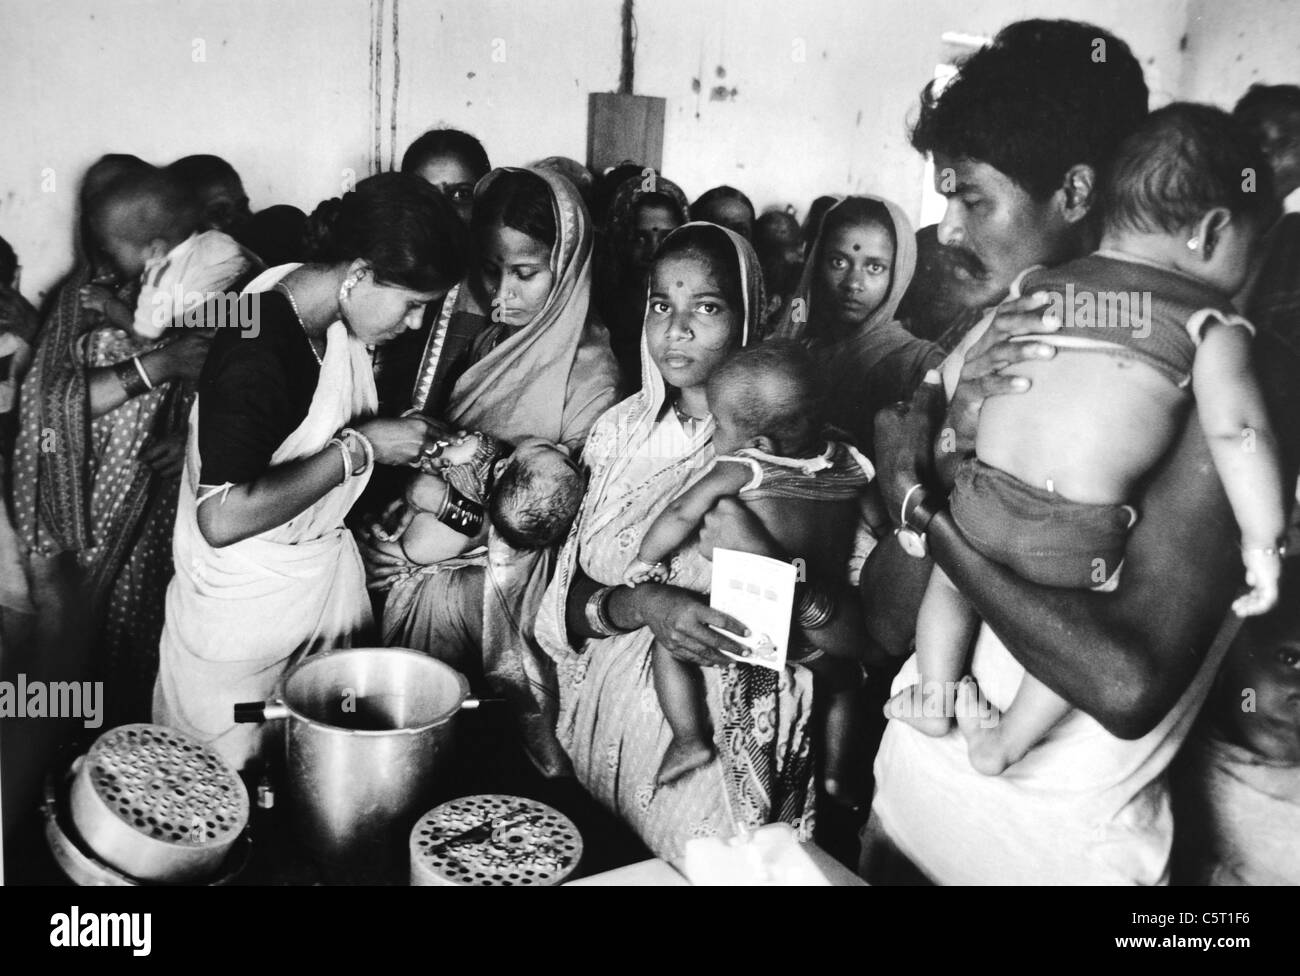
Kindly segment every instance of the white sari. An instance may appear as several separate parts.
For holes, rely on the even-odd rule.
[[[233,723],[233,704],[267,699],[286,670],[307,654],[327,648],[350,646],[354,635],[373,624],[363,565],[354,540],[342,521],[369,481],[369,474],[349,479],[285,524],[220,549],[208,545],[197,524],[200,462],[198,443],[200,398],[193,407],[173,548],[176,572],[168,590],[153,713],[154,721],[180,729],[209,744],[240,769],[261,750],[262,727]],[[319,453],[343,425],[376,412],[377,397],[369,354],[363,344],[336,321],[326,330],[327,347],[307,417],[272,454],[272,467]],[[267,291],[297,264],[271,269],[248,285],[246,292]],[[203,504],[222,504],[220,493]]]

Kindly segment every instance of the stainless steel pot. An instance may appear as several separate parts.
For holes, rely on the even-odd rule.
[[[390,880],[403,874],[407,861],[406,842],[413,823],[428,809],[438,774],[449,758],[458,711],[479,706],[463,676],[445,664],[419,652],[401,648],[360,648],[328,652],[307,658],[284,675],[279,696],[269,701],[235,704],[235,722],[285,721],[285,789],[288,811],[305,844],[331,878],[354,881]]]

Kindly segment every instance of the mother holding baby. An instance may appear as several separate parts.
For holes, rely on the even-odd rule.
[[[538,639],[556,664],[560,705],[557,736],[580,782],[595,798],[624,818],[659,857],[678,860],[691,836],[733,834],[737,829],[777,821],[794,823],[806,838],[811,832],[813,758],[811,738],[812,680],[800,667],[777,671],[734,664],[719,652],[745,650],[711,628],[744,631],[735,620],[709,607],[703,589],[644,582],[634,588],[619,585],[655,515],[710,467],[714,427],[705,392],[710,374],[736,350],[757,341],[763,298],[758,260],[747,241],[712,224],[692,223],[677,229],[663,242],[652,269],[641,351],[643,388],[598,420],[583,453],[592,475],[583,506],[562,552],[536,624]],[[661,788],[654,781],[671,738],[651,680],[651,648],[656,641],[677,659],[705,667],[708,709],[719,746],[719,760]],[[709,546],[725,546],[788,560],[758,522],[736,503],[725,498],[707,515],[699,544],[692,543],[674,559],[702,563]],[[857,607],[846,587],[826,580],[809,580],[827,614],[809,642],[850,655],[861,639]]]
[[[476,267],[448,294],[426,343],[409,406],[445,422],[444,432],[463,430],[481,433],[480,443],[499,458],[527,437],[540,437],[578,454],[595,420],[618,400],[617,369],[605,329],[595,317],[590,303],[592,232],[589,215],[575,188],[561,176],[544,170],[498,169],[488,174],[477,186],[470,229]],[[515,551],[492,530],[486,546],[427,566],[416,565],[379,550],[368,532],[360,539],[374,588],[389,588],[383,615],[383,642],[425,650],[475,677],[481,672],[494,693],[505,697],[522,726],[526,750],[540,770],[553,776],[567,772],[567,761],[554,743],[554,668],[533,640],[532,621],[555,562],[553,551]]]

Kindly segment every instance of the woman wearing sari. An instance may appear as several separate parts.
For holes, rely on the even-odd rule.
[[[722,501],[707,517],[700,541],[675,557],[675,564],[692,566],[690,588],[648,583],[632,588],[619,585],[648,525],[677,495],[709,469],[713,428],[704,388],[710,374],[734,349],[756,341],[763,301],[757,258],[748,243],[734,233],[710,224],[693,223],[668,236],[653,267],[642,342],[642,390],[600,418],[583,453],[592,474],[581,512],[566,542],[536,622],[537,638],[556,664],[560,709],[555,733],[579,780],[597,799],[628,822],[657,855],[676,861],[691,836],[722,835],[777,820],[794,824],[805,838],[812,831],[811,675],[802,668],[770,669],[737,665],[718,651],[743,651],[712,627],[744,633],[744,626],[706,605],[708,546],[728,546],[778,558],[789,558],[739,504]],[[671,738],[654,690],[650,651],[656,640],[677,658],[704,666],[708,705],[719,759],[668,786],[655,788],[655,776]],[[802,584],[826,602],[828,617],[810,638],[820,647],[859,647],[863,636],[853,595],[846,585],[816,580]]]
[[[147,719],[170,562],[167,558],[178,494],[176,432],[184,429],[185,388],[196,379],[209,344],[207,334],[192,333],[141,348],[137,357],[154,388],[141,391],[112,364],[122,357],[105,354],[112,346],[125,345],[129,364],[131,340],[82,299],[84,288],[109,286],[134,305],[134,282],[121,282],[84,227],[80,230],[81,259],[52,296],[30,373],[24,378],[14,456],[13,494],[15,528],[25,551],[36,615],[33,654],[60,659],[64,668],[89,668],[96,678],[107,678],[106,719],[110,724]],[[82,181],[80,209],[118,178],[151,168],[134,156],[109,155],[94,163]]]
[[[546,170],[495,170],[477,188],[472,227],[478,268],[445,299],[439,323],[431,333],[411,397],[411,406],[445,422],[443,430],[472,430],[482,434],[486,465],[525,437],[542,437],[578,454],[594,421],[617,401],[617,373],[605,330],[590,309],[592,233],[586,210],[570,181]],[[428,567],[404,563],[362,544],[376,586],[391,586],[383,613],[384,643],[426,650],[475,677],[480,669],[490,688],[510,701],[535,764],[550,775],[564,772],[567,764],[553,747],[550,661],[532,645],[532,619],[553,565],[553,552],[518,553],[492,534],[487,547]]]
[[[870,455],[874,413],[887,405],[909,397],[929,369],[937,367],[944,356],[934,344],[911,335],[894,318],[916,268],[916,238],[909,220],[898,206],[880,198],[855,195],[832,205],[825,213],[806,260],[801,280],[774,334],[804,342],[826,371],[831,422],[853,435],[859,447]]]
[[[192,418],[173,549],[176,573],[169,588],[153,717],[211,744],[239,769],[259,755],[262,727],[233,724],[234,703],[266,699],[285,670],[313,651],[349,645],[373,623],[361,560],[343,521],[377,464],[409,464],[434,445],[437,434],[420,418],[376,419],[377,399],[369,350],[420,324],[425,304],[441,296],[463,272],[464,228],[448,202],[430,186],[411,176],[385,173],[363,181],[341,199],[324,202],[311,217],[313,262],[272,268],[247,286],[241,320],[258,322],[256,334],[222,329],[205,364]]]

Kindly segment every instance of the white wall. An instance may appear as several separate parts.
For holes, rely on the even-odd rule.
[[[1252,83],[1300,84],[1300,4],[1292,0],[1235,0],[1231,3],[1222,3],[1217,0],[1191,0],[1189,11],[1187,65],[1183,96],[1191,100],[1204,101],[1230,108]]]
[[[587,92],[613,90],[619,70],[619,0],[397,0],[401,67],[393,138],[391,13],[395,0],[66,0],[0,0],[0,232],[19,250],[28,297],[37,297],[68,267],[75,188],[86,165],[105,151],[128,151],[159,163],[202,150],[227,156],[244,177],[254,208],[285,201],[305,208],[340,191],[346,169],[364,175],[372,162],[374,135],[370,42],[372,18],[385,10],[383,68],[379,86],[383,166],[428,126],[451,123],[481,136],[495,164],[520,164],[547,154],[584,155]],[[1092,0],[1081,9],[1077,0],[799,0],[637,0],[636,92],[668,98],[664,170],[693,197],[719,182],[738,184],[761,206],[790,202],[802,209],[818,193],[872,190],[891,196],[916,215],[921,197],[922,161],[906,144],[906,121],[939,58],[944,31],[987,35],[1023,16],[1084,17],[1125,37],[1142,60],[1159,102],[1182,92],[1189,5],[1200,19],[1188,42],[1194,92],[1245,88],[1252,46],[1265,49],[1269,74],[1284,70],[1296,53],[1297,33],[1286,2],[1250,0],[1258,12],[1239,52],[1226,42],[1236,15],[1207,0]],[[1219,69],[1238,53],[1244,54],[1241,79]],[[42,173],[51,168],[56,176],[54,192],[42,192]],[[204,41],[206,61],[193,61],[195,40]],[[713,100],[714,86],[725,86],[726,98]]]
[[[215,152],[229,159],[242,175],[255,207],[280,201],[307,207],[339,192],[340,172],[348,166],[364,170],[368,109],[368,7],[353,0],[283,0],[277,3],[128,0],[109,2],[86,0],[0,0],[0,232],[15,248],[24,267],[23,292],[34,298],[70,266],[72,224],[77,187],[86,167],[105,151],[130,152],[160,164],[195,152]]]
[[[907,143],[907,123],[915,111],[921,87],[933,76],[946,30],[990,36],[1008,22],[1031,16],[1082,18],[1112,30],[1128,42],[1147,69],[1152,88],[1175,90],[1182,67],[1178,43],[1185,21],[1185,0],[1094,0],[1083,6],[1075,0],[966,0],[962,3],[812,0],[796,3],[732,0],[703,4],[695,0],[661,0],[637,5],[642,37],[637,62],[637,92],[669,97],[664,171],[683,185],[691,199],[709,187],[726,181],[745,189],[760,207],[777,202],[792,202],[802,210],[813,197],[826,192],[873,191],[891,197],[917,217],[921,198],[923,162]],[[736,89],[736,96],[714,101],[710,92],[717,84]],[[692,91],[697,77],[702,91]]]

